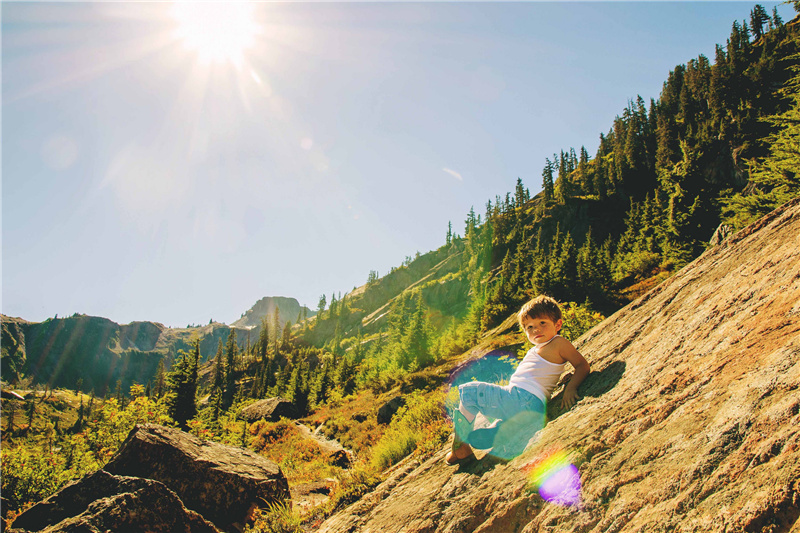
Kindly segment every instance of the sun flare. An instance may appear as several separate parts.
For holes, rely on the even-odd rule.
[[[172,16],[177,23],[177,35],[186,48],[197,52],[199,62],[209,63],[229,61],[237,65],[241,63],[245,51],[254,44],[259,29],[254,16],[254,4],[247,2],[175,2],[172,7]]]

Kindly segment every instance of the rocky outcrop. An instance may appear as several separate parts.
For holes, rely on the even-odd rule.
[[[348,450],[340,449],[330,453],[326,457],[326,462],[330,465],[345,469],[351,468],[352,464],[352,455]]]
[[[575,343],[594,369],[580,389],[583,399],[567,413],[558,410],[559,389],[549,406],[550,422],[523,455],[506,464],[485,456],[473,463],[449,468],[442,460],[446,450],[423,462],[407,458],[376,490],[322,524],[319,532],[542,532],[743,531],[800,532],[800,270],[800,198],[722,242],[650,292],[607,319]],[[580,499],[567,506],[542,500],[528,470],[560,449],[580,471]]]
[[[395,396],[386,402],[378,409],[377,418],[377,423],[386,425],[390,423],[393,417],[402,406],[405,405],[405,398],[402,396]]]
[[[281,417],[292,419],[300,418],[301,414],[293,403],[280,397],[276,397],[267,399],[260,400],[244,408],[240,413],[240,417],[250,423],[254,422],[261,419],[274,422],[280,420]]]
[[[262,506],[270,502],[281,501],[289,497],[288,482],[276,464],[253,452],[243,449],[201,440],[178,429],[149,424],[134,427],[118,452],[104,468],[112,474],[157,480],[176,493],[187,507],[197,512],[223,530],[240,529],[255,506]]]
[[[0,363],[3,369],[3,380],[10,383],[16,383],[21,377],[26,368],[27,361],[26,356],[25,341],[22,326],[25,322],[20,319],[11,319],[7,320],[4,316],[0,327]]]
[[[300,305],[298,301],[294,298],[280,297],[264,297],[257,301],[252,308],[245,312],[239,319],[232,323],[232,326],[240,328],[255,328],[260,329],[263,318],[272,319],[275,309],[278,309],[280,326],[282,327],[287,322],[298,323],[298,317],[304,316],[310,318],[316,314],[306,307]]]
[[[163,484],[153,480],[113,475],[101,470],[66,486],[55,494],[30,508],[16,518],[8,533],[20,533],[46,530],[48,533],[86,531],[102,531],[164,533],[182,532],[201,533],[219,533],[218,529],[196,512],[186,509],[177,495]]]

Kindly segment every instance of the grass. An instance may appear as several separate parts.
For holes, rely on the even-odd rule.
[[[395,464],[410,454],[427,455],[437,450],[443,445],[452,429],[446,417],[444,408],[445,396],[440,392],[425,394],[416,391],[406,396],[406,405],[398,410],[387,430],[371,451],[371,466],[380,472]]]

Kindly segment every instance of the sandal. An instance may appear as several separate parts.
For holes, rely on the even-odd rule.
[[[471,460],[476,459],[472,449],[467,443],[462,443],[457,448],[454,441],[454,448],[446,455],[445,460],[448,465],[455,465],[471,461]]]

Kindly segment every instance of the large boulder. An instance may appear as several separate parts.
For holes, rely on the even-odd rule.
[[[254,422],[261,419],[274,422],[284,418],[295,419],[301,416],[294,404],[287,400],[279,397],[275,397],[267,399],[260,400],[243,409],[240,414],[240,417],[250,423]]]
[[[379,408],[377,416],[377,423],[386,425],[390,423],[393,417],[400,408],[405,405],[405,398],[401,396],[396,396],[386,402]]]
[[[186,509],[177,495],[160,482],[154,480],[113,475],[101,470],[68,485],[55,494],[36,504],[17,517],[8,533],[43,531],[50,533],[105,531],[163,533],[183,532],[200,533],[220,533],[217,528],[194,511]]]
[[[255,506],[283,500],[289,497],[288,482],[278,466],[260,455],[244,449],[201,440],[192,435],[174,428],[150,424],[137,425],[131,432],[119,451],[104,468],[114,474],[146,478],[160,481],[176,493],[187,507],[198,512],[222,530],[240,529]]]

